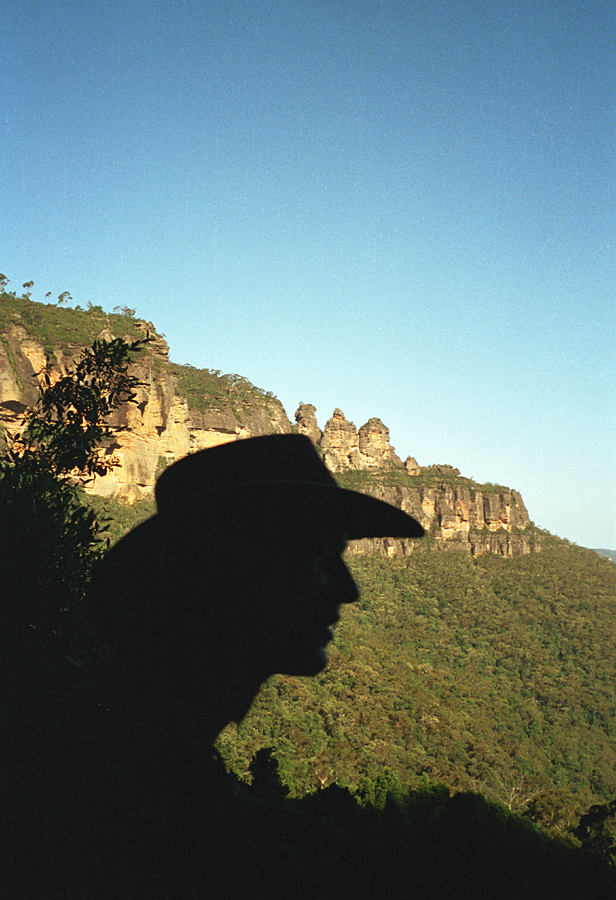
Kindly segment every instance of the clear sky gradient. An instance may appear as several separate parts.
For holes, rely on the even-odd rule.
[[[535,524],[585,546],[616,548],[615,296],[616,274],[616,5],[564,0],[327,0],[52,0],[7,0],[3,7],[0,94],[0,269],[19,293],[24,281],[34,280],[33,299],[70,290],[75,303],[133,307],[167,336],[172,361],[241,374],[279,397],[291,419],[300,401],[314,403],[322,427],[337,406],[358,426],[374,415],[385,421],[399,456],[414,455],[422,465],[449,462],[477,480],[504,483],[521,491]]]

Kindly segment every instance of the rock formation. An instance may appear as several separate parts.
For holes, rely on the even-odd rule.
[[[439,547],[464,550],[474,555],[486,552],[507,556],[518,555],[536,549],[536,537],[520,493],[506,488],[480,486],[461,476],[460,470],[447,463],[423,467],[411,456],[403,464],[390,443],[389,431],[379,418],[372,418],[358,429],[337,408],[321,433],[318,429],[315,406],[302,404],[296,414],[298,431],[308,434],[321,451],[326,464],[344,486],[355,471],[369,473],[370,478],[362,480],[361,489],[403,509],[418,519]],[[411,541],[387,540],[354,541],[355,552],[372,552],[378,549],[392,555],[412,553],[416,545]],[[347,486],[356,487],[352,479]]]
[[[359,440],[360,464],[362,468],[371,469],[380,469],[392,465],[401,466],[403,462],[395,455],[395,448],[390,445],[389,429],[377,418],[371,418],[358,430]]]
[[[308,436],[315,446],[320,444],[322,433],[317,423],[316,416],[316,408],[311,404],[300,403],[295,415],[297,433]]]
[[[346,420],[341,410],[336,408],[331,419],[325,425],[320,445],[324,462],[333,473],[342,472],[351,469],[361,469],[361,464],[359,450],[359,436],[354,424]]]
[[[414,457],[407,457],[404,464],[407,474],[411,475],[418,475],[420,472],[420,467],[418,463]]]
[[[342,472],[350,470],[360,470],[375,471],[391,465],[402,466],[402,461],[395,455],[395,450],[390,444],[389,429],[377,418],[372,418],[357,430],[353,424],[347,420],[340,409],[335,409],[332,418],[326,423],[321,440],[320,445],[325,463],[332,472]]]
[[[138,323],[140,330],[150,335],[151,343],[134,364],[133,371],[142,383],[136,394],[135,403],[126,404],[114,413],[110,424],[121,427],[105,454],[115,463],[108,475],[95,477],[85,488],[89,493],[118,497],[128,502],[144,499],[152,494],[155,480],[161,469],[190,452],[241,438],[291,431],[291,425],[279,401],[250,385],[243,396],[230,396],[226,405],[197,409],[178,389],[178,367],[169,362],[168,348],[164,339],[155,333],[151,323]],[[15,324],[4,330],[0,337],[0,428],[5,427],[11,432],[19,430],[23,413],[38,397],[38,374],[48,363],[59,378],[81,351],[80,345],[56,350],[53,356],[46,353],[42,342],[30,336],[25,327]],[[104,340],[114,336],[107,325],[98,336]]]
[[[260,435],[291,432],[291,424],[278,400],[242,378],[170,363],[167,344],[150,323],[133,321],[133,333],[149,334],[151,341],[135,362],[134,373],[141,382],[135,401],[117,410],[111,423],[120,428],[104,452],[116,463],[107,475],[95,478],[87,487],[90,492],[134,502],[150,496],[159,471],[186,454],[221,443]],[[511,556],[540,549],[540,542],[519,493],[504,487],[476,485],[451,465],[420,466],[412,456],[402,462],[391,445],[389,431],[379,418],[371,418],[358,429],[337,408],[321,433],[314,405],[301,403],[295,415],[297,433],[308,435],[341,485],[359,489],[399,506],[419,520],[429,534],[423,545],[432,542],[441,549],[459,549],[474,555],[485,552]],[[64,374],[81,352],[82,345],[64,340],[51,345],[28,326],[28,307],[12,313],[0,324],[0,425],[13,432],[19,429],[25,409],[37,401],[39,373],[46,365],[57,378]],[[385,539],[353,542],[355,552],[376,551],[403,555],[415,551],[418,542]],[[97,337],[111,340],[118,317],[103,314],[88,318],[90,327],[101,319]]]
[[[413,478],[403,478],[394,488],[376,477],[365,492],[400,507],[420,521],[431,539],[440,549],[460,549],[474,556],[487,552],[508,557],[528,553],[541,548],[521,495],[517,491],[496,487],[492,489],[474,487],[467,479],[457,478],[453,481],[444,481],[436,477],[430,478],[430,485],[424,484],[425,478],[417,478],[417,487],[412,484]],[[390,555],[407,555],[415,550],[415,542],[391,539],[386,541],[368,540],[354,542],[355,552],[372,552],[378,549]]]

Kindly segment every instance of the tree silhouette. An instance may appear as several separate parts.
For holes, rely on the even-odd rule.
[[[82,352],[81,358],[75,368],[57,381],[53,381],[53,371],[49,365],[41,372],[43,382],[38,402],[27,414],[27,426],[22,435],[14,440],[10,452],[12,465],[23,459],[35,460],[41,470],[61,477],[70,473],[83,476],[104,475],[114,463],[103,458],[100,451],[100,444],[115,432],[106,420],[111,412],[123,404],[134,400],[136,388],[141,382],[128,371],[133,356],[149,342],[149,338],[128,342],[118,337],[110,341],[98,340]]]
[[[90,631],[83,603],[92,568],[105,550],[95,513],[80,502],[79,486],[93,474],[105,474],[111,464],[100,456],[99,444],[113,432],[106,420],[112,410],[133,399],[138,379],[128,371],[129,363],[149,339],[128,343],[118,338],[109,342],[97,341],[84,351],[76,367],[54,383],[49,369],[44,372],[38,403],[28,411],[25,432],[9,437],[0,459],[0,628],[3,652],[0,658],[0,694],[4,701],[0,714],[0,731],[17,731],[58,681],[57,667],[66,668],[65,659],[87,655]]]

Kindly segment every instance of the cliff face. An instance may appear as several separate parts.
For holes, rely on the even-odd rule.
[[[279,401],[244,382],[249,389],[241,393],[230,394],[225,403],[217,400],[198,408],[181,391],[178,370],[185,369],[169,362],[166,341],[156,338],[153,345],[135,367],[135,373],[143,385],[137,392],[136,403],[127,405],[119,410],[115,422],[125,427],[108,451],[119,463],[105,476],[96,478],[88,489],[95,494],[117,496],[129,501],[141,499],[152,494],[156,478],[162,469],[189,453],[239,439],[291,431],[291,425]]]
[[[529,553],[541,548],[521,496],[518,492],[496,487],[492,490],[465,486],[463,478],[459,485],[435,479],[432,486],[419,485],[415,488],[406,482],[392,488],[375,479],[375,484],[365,492],[399,506],[420,521],[428,534],[428,539],[442,550],[461,550],[475,556],[488,552],[507,557]],[[373,552],[377,550],[392,555],[408,555],[416,548],[413,541],[388,539],[384,541],[367,540],[354,542],[354,552]]]
[[[121,427],[105,452],[115,464],[109,473],[90,482],[87,491],[132,502],[150,497],[159,471],[186,454],[218,444],[245,438],[293,430],[280,401],[241,378],[170,363],[167,344],[149,323],[131,320],[132,337],[149,334],[151,341],[135,362],[134,373],[142,383],[134,402],[118,409],[111,424]],[[369,493],[406,510],[421,522],[429,535],[424,543],[432,541],[441,549],[461,550],[476,555],[485,552],[511,556],[541,548],[520,494],[505,487],[475,484],[450,465],[421,466],[410,456],[403,464],[390,443],[389,429],[377,418],[372,418],[358,429],[337,408],[322,432],[317,424],[315,406],[302,403],[295,414],[297,432],[308,435],[341,485]],[[20,310],[0,317],[0,426],[17,432],[24,412],[38,397],[38,374],[47,365],[58,376],[63,375],[79,355],[84,342],[46,340],[28,321],[29,308],[22,303]],[[384,552],[390,555],[410,554],[417,546],[416,542],[396,540],[369,540],[354,542],[354,552]],[[112,338],[120,328],[119,317],[102,313],[88,318],[88,324],[99,338]],[[57,317],[76,310],[54,310]]]
[[[291,425],[279,401],[240,378],[230,381],[208,372],[211,396],[199,398],[198,406],[181,393],[178,384],[186,379],[186,367],[173,366],[169,361],[167,344],[163,338],[155,334],[150,323],[135,323],[138,329],[153,338],[132,369],[143,385],[137,391],[136,402],[123,406],[112,416],[111,425],[123,427],[106,450],[106,456],[116,462],[109,474],[93,479],[87,486],[88,492],[105,496],[116,496],[128,502],[144,499],[151,495],[157,476],[163,468],[190,452],[242,438],[291,431]],[[45,365],[51,365],[51,375],[61,376],[79,355],[81,346],[68,344],[49,355],[41,341],[31,336],[24,326],[16,323],[4,329],[0,336],[0,426],[12,432],[20,429],[22,413],[37,400],[38,392],[38,375]],[[106,326],[97,336],[110,339],[114,333]],[[204,374],[199,370],[193,370],[197,377]]]

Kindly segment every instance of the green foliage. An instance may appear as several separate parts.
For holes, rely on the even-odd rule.
[[[336,479],[342,488],[356,490],[365,490],[377,484],[389,488],[398,486],[415,489],[441,489],[445,487],[467,488],[472,491],[485,492],[503,492],[510,495],[512,490],[504,486],[490,483],[479,483],[469,478],[459,475],[444,473],[440,471],[438,465],[421,470],[417,475],[409,475],[404,468],[393,465],[377,472],[361,471],[350,471],[336,474]],[[511,501],[514,506],[517,499],[512,494]]]
[[[609,803],[592,806],[588,812],[581,818],[575,833],[584,848],[597,855],[611,866],[616,866],[616,799]]]
[[[132,318],[136,315],[136,308],[130,308],[126,306],[116,306],[113,311],[115,314],[122,315]]]
[[[524,813],[530,820],[541,825],[544,830],[553,835],[568,835],[572,834],[579,815],[579,804],[574,794],[565,787],[541,790],[529,801]]]
[[[129,399],[136,380],[127,373],[128,362],[145,341],[128,344],[119,339],[107,343],[97,342],[83,353],[77,367],[55,383],[44,383],[38,404],[30,412],[26,435],[10,440],[0,459],[0,627],[4,647],[0,662],[0,688],[3,698],[3,732],[19,733],[19,727],[32,718],[50,692],[61,689],[67,675],[67,660],[73,658],[82,663],[97,656],[101,648],[88,615],[85,597],[92,570],[100,559],[107,543],[94,510],[83,504],[74,479],[70,480],[65,475],[86,477],[105,468],[97,456],[98,443],[109,433],[104,418],[121,403]]]
[[[18,297],[11,293],[4,292],[0,282],[0,333],[4,332],[12,326],[22,324],[34,338],[40,341],[48,355],[52,356],[56,348],[69,352],[76,346],[91,345],[103,328],[109,328],[115,336],[130,340],[140,339],[143,335],[133,316],[125,313],[115,314],[105,314],[101,307],[92,307],[88,312],[77,308],[63,307],[31,301],[27,296]],[[71,297],[65,292],[63,303]]]
[[[281,776],[295,797],[334,781],[358,790],[365,780],[374,781],[386,766],[405,787],[418,787],[424,779],[445,783],[453,791],[475,790],[517,812],[532,811],[534,820],[565,832],[589,804],[616,796],[616,685],[612,652],[616,639],[616,573],[612,564],[593,553],[552,538],[552,546],[542,552],[512,559],[484,556],[475,561],[462,554],[426,552],[401,560],[361,556],[349,559],[362,591],[359,603],[344,609],[326,671],[315,679],[273,678],[265,685],[251,713],[239,727],[222,734],[221,750],[237,774],[245,772],[255,749],[271,745],[280,763]],[[541,792],[550,792],[558,810],[536,801]]]
[[[278,403],[275,397],[270,391],[264,391],[254,386],[246,379],[238,375],[222,374],[219,370],[198,369],[188,365],[174,365],[173,369],[178,378],[177,389],[179,395],[185,397],[191,407],[202,412],[211,409],[215,410],[231,408],[237,417],[246,409],[255,408],[267,408],[270,402]]]
[[[0,544],[0,632],[2,636],[2,653],[0,657],[0,727],[3,737],[0,759],[3,768],[19,757],[24,732],[82,671],[84,666],[93,665],[103,652],[85,602],[91,572],[104,553],[105,547],[94,512],[80,504],[75,489],[41,467],[39,457],[28,455],[16,461],[6,457],[0,461],[0,521],[2,532]]]
[[[58,628],[70,606],[83,597],[91,567],[104,549],[97,539],[97,527],[94,512],[81,505],[73,488],[41,466],[39,458],[29,455],[17,461],[6,456],[0,463],[0,513],[2,524],[2,540],[0,544],[0,582],[1,588],[0,627],[5,638],[12,628],[22,635],[45,626],[50,632]]]
[[[141,501],[133,504],[128,504],[117,499],[82,493],[80,499],[82,504],[93,511],[96,520],[100,523],[100,537],[112,545],[148,518],[156,514],[156,505],[154,499]]]
[[[111,412],[123,404],[133,400],[139,380],[127,371],[133,357],[147,342],[147,338],[128,343],[119,338],[108,341],[95,340],[91,347],[83,350],[81,358],[73,370],[53,383],[48,370],[43,372],[43,384],[37,404],[28,414],[26,431],[13,444],[13,462],[17,455],[37,455],[42,469],[56,475],[66,475],[76,469],[84,476],[104,475],[111,466],[98,452],[99,445],[114,432],[106,421]]]

